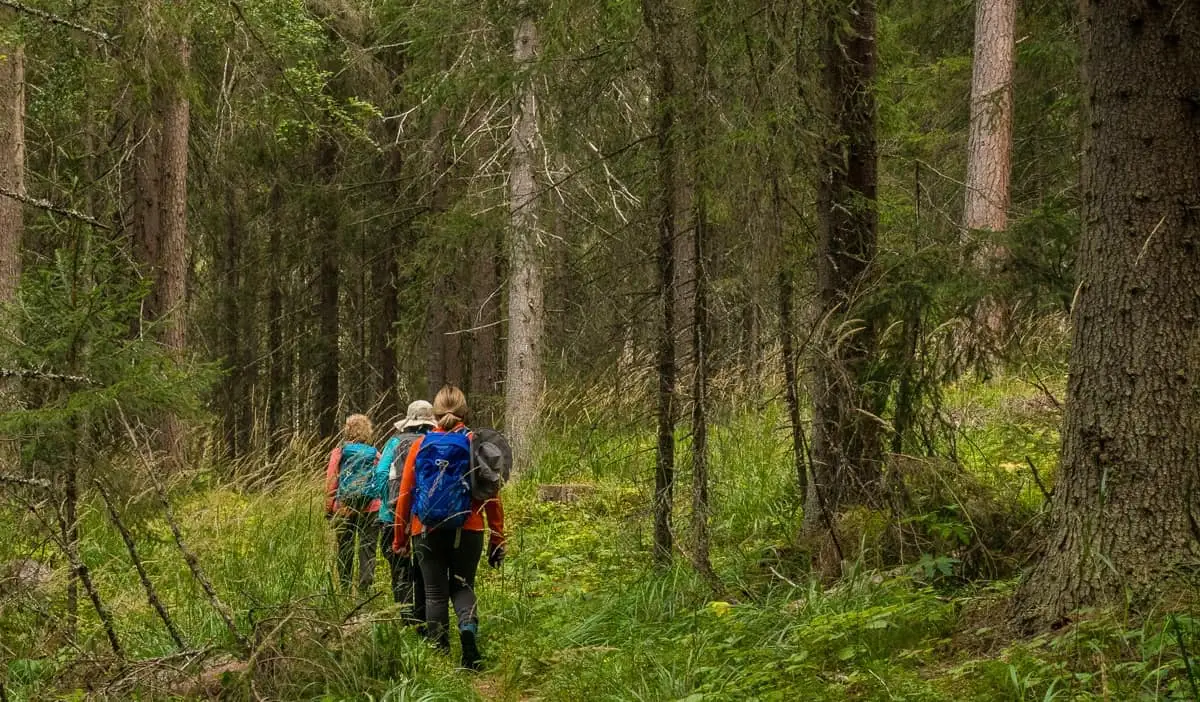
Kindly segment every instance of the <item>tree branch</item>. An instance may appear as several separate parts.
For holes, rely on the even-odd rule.
[[[26,5],[15,0],[0,0],[0,6],[5,6],[15,10],[46,21],[50,23],[68,27],[92,36],[106,42],[113,42],[113,37],[105,32],[80,24],[43,10]]]
[[[0,378],[30,378],[51,380],[97,386],[101,384],[95,381],[83,376],[68,375],[30,369],[12,369],[0,368]]]
[[[46,480],[31,478],[27,478],[4,473],[0,473],[0,483],[6,483],[36,487],[43,489],[51,489],[51,483]]]
[[[111,227],[84,213],[69,208],[58,206],[47,200],[30,197],[0,186],[0,194],[31,206],[75,219],[100,229],[110,231]],[[7,5],[12,0],[0,0],[0,5]]]

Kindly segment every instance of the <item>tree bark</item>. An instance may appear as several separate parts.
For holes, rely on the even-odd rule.
[[[1013,88],[1016,0],[977,0],[965,201],[963,226],[968,237],[975,231],[980,238],[974,254],[974,267],[985,277],[994,275],[1003,265],[1008,256],[1006,249],[996,240],[995,233],[1006,231],[1010,193],[1013,117]],[[1006,323],[1007,313],[1000,301],[989,295],[976,304],[970,352],[981,359],[995,352],[1000,345]]]
[[[518,71],[523,73],[514,107],[514,120],[511,134],[509,266],[507,361],[505,379],[505,414],[506,430],[514,451],[515,470],[527,468],[530,464],[533,437],[540,408],[543,379],[541,351],[544,324],[542,259],[538,237],[538,201],[534,171],[538,158],[538,125],[537,102],[531,71],[538,52],[538,39],[534,17],[526,11],[519,21],[514,38],[514,61]]]
[[[676,238],[676,152],[679,148],[676,121],[676,65],[667,45],[670,28],[670,18],[664,7],[653,0],[642,0],[643,19],[649,32],[656,60],[652,99],[656,116],[656,159],[657,185],[652,203],[657,234],[657,280],[660,323],[656,356],[657,386],[657,436],[654,502],[654,561],[661,566],[669,564],[673,558],[674,541],[671,526],[673,506],[675,447],[676,324],[675,246]]]
[[[150,83],[151,109],[141,120],[141,141],[134,158],[134,185],[135,189],[133,239],[135,255],[153,282],[145,301],[143,318],[159,322],[161,342],[172,355],[181,361],[186,349],[187,329],[186,290],[187,268],[187,178],[190,108],[188,99],[178,82],[183,79],[178,75],[174,84]],[[177,417],[168,414],[162,419],[160,443],[170,465],[178,470],[183,464],[182,427]],[[186,37],[177,37],[170,48],[181,76],[186,75],[190,64],[190,49]],[[137,320],[136,331],[141,332],[141,320]]]
[[[817,271],[818,299],[822,312],[812,378],[813,414],[812,477],[804,517],[805,530],[812,533],[842,507],[875,502],[880,484],[882,456],[878,415],[881,408],[870,386],[870,368],[876,344],[875,324],[862,304],[877,243],[877,175],[876,108],[872,89],[876,72],[876,0],[853,0],[827,18],[823,49],[825,85],[829,101],[831,135],[818,188],[818,228]]]
[[[285,271],[280,226],[273,226],[269,228],[267,251],[270,274],[270,281],[267,296],[267,349],[268,359],[267,418],[268,440],[273,452],[278,451],[283,445],[285,404],[291,380],[291,350],[284,345],[284,313]],[[281,186],[277,183],[272,189],[269,199],[269,211],[277,217],[281,214],[282,194]]]
[[[316,379],[315,402],[318,433],[324,437],[333,437],[336,432],[340,397],[339,378],[340,360],[339,337],[339,304],[340,282],[339,254],[341,237],[338,203],[331,192],[337,169],[338,146],[331,137],[324,137],[318,149],[317,170],[323,191],[320,200],[321,211],[316,218],[316,229],[313,233],[317,243],[315,249],[318,254],[318,285],[317,332],[314,348],[314,358]]]
[[[236,458],[248,447],[240,445],[241,423],[250,418],[240,416],[242,389],[241,385],[243,360],[242,347],[239,290],[240,286],[241,226],[234,188],[228,187],[225,194],[225,228],[218,248],[219,274],[220,286],[218,298],[220,313],[218,336],[220,351],[226,373],[220,384],[220,400],[222,427],[226,453]]]
[[[392,231],[387,234],[380,251],[375,252],[371,297],[379,297],[379,309],[372,319],[372,347],[374,351],[374,369],[376,381],[374,392],[374,399],[380,419],[386,421],[398,417],[401,411],[398,393],[398,372],[395,330],[400,314],[398,281],[400,276],[399,263],[399,244],[404,232]]]
[[[1057,625],[1080,607],[1144,603],[1175,577],[1194,571],[1200,563],[1200,346],[1200,313],[1200,140],[1200,5],[1136,0],[1089,0],[1083,4],[1084,85],[1089,111],[1083,160],[1083,230],[1078,261],[1079,285],[1075,307],[1061,464],[1044,541],[1044,555],[1018,592],[1016,615],[1028,628]]]
[[[6,46],[0,45],[0,189],[21,195],[25,194],[24,168],[25,162],[24,130],[25,108],[24,51],[21,45]],[[23,204],[17,199],[0,195],[0,304],[12,302],[19,287],[22,268],[21,261],[21,243],[23,232]],[[6,18],[10,13],[0,11],[0,18]]]
[[[1013,85],[1016,0],[977,0],[975,34],[964,221],[967,230],[988,230],[999,233],[1006,229],[1010,190],[1013,114]],[[988,258],[1002,253],[993,242],[987,242],[980,254]]]
[[[486,232],[475,240],[476,244],[473,248],[473,294],[472,315],[469,321],[472,330],[470,385],[473,411],[477,422],[482,426],[494,426],[498,413],[497,398],[498,394],[500,350],[499,341],[500,303],[501,297],[498,289],[500,285],[499,243],[494,232]]]

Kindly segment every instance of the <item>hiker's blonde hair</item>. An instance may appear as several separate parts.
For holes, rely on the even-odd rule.
[[[445,385],[438,391],[433,403],[433,412],[439,428],[447,431],[452,429],[457,425],[466,421],[469,411],[465,394],[458,387],[451,385]]]
[[[347,441],[367,444],[371,443],[373,434],[373,426],[370,420],[366,415],[360,414],[355,414],[349,416],[346,420],[343,432]]]

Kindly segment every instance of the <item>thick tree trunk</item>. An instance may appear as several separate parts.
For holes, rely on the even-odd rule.
[[[544,322],[542,258],[538,241],[538,201],[534,171],[538,158],[538,127],[537,100],[530,71],[538,50],[537,30],[533,16],[526,14],[519,21],[514,40],[514,60],[519,71],[525,72],[516,102],[511,138],[510,202],[508,324],[505,384],[505,420],[507,433],[514,450],[515,469],[528,467],[540,407],[543,379],[541,352]]]
[[[1000,232],[1006,229],[1010,190],[1013,114],[1013,83],[1016,0],[977,0],[976,16],[964,221],[966,229]],[[988,255],[1002,253],[989,241],[982,252]]]
[[[186,290],[187,270],[187,181],[190,108],[188,99],[179,84],[148,86],[152,97],[151,111],[142,119],[141,142],[135,155],[135,190],[133,238],[135,254],[153,283],[145,302],[144,318],[159,322],[161,341],[171,354],[181,360],[186,350],[187,332]],[[174,415],[168,415],[162,419],[160,443],[174,469],[181,467],[184,461],[181,423]],[[186,75],[190,62],[190,49],[186,38],[178,36],[172,49],[180,71]]]
[[[1043,556],[1019,591],[1017,615],[1027,625],[1040,628],[1062,622],[1074,609],[1096,605],[1141,603],[1176,576],[1195,571],[1200,562],[1200,373],[1200,159],[1200,4],[1145,2],[1141,0],[1089,0],[1083,3],[1084,82],[1090,110],[1083,160],[1084,228],[1081,242],[1061,467],[1054,493]]]
[[[24,53],[23,46],[0,46],[0,189],[21,195],[25,194],[24,176],[25,158],[24,135],[25,104]],[[23,204],[16,199],[0,194],[0,304],[12,301],[19,286],[21,274],[21,241],[23,233]],[[0,11],[0,18],[9,19],[7,12]]]
[[[1009,206],[1013,119],[1013,88],[1016,0],[977,0],[964,219],[966,233],[977,232],[981,238],[976,247],[974,265],[982,275],[990,276],[1003,266],[1008,251],[995,239],[994,233],[1005,231]],[[989,296],[979,301],[974,312],[974,323],[970,343],[973,355],[982,358],[995,352],[999,346],[1006,326],[1006,312],[1000,301]]]
[[[818,191],[818,244],[816,265],[819,301],[822,311],[812,382],[813,413],[812,476],[803,525],[810,532],[823,525],[842,507],[875,502],[879,489],[882,459],[878,411],[869,376],[877,335],[872,319],[865,319],[862,301],[870,267],[876,252],[877,213],[876,208],[877,173],[876,114],[873,86],[876,70],[876,0],[854,0],[828,18],[823,50],[825,84],[830,102],[832,135]]]

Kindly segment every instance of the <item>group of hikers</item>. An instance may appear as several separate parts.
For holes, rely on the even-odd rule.
[[[465,426],[469,411],[465,395],[458,387],[445,386],[437,394],[432,404],[420,399],[409,404],[405,418],[394,424],[396,432],[379,452],[373,443],[374,431],[370,418],[358,413],[346,419],[343,440],[331,453],[326,472],[326,514],[336,533],[338,577],[345,589],[352,587],[356,552],[358,565],[357,585],[360,596],[370,591],[374,578],[376,549],[381,549],[389,566],[393,599],[403,607],[404,616],[441,650],[450,651],[449,609],[451,602],[456,613],[464,668],[478,670],[481,665],[474,583],[487,532],[487,563],[497,569],[505,559],[504,519],[499,490],[511,466],[512,454],[502,435],[490,430],[472,431]]]

